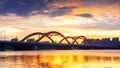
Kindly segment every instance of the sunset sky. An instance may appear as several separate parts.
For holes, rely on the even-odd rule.
[[[60,32],[66,36],[76,36],[81,35],[85,36],[89,38],[93,38],[114,37],[120,37],[120,0],[0,0],[0,39],[3,40],[5,35],[6,35],[6,39],[8,39],[15,38],[16,36],[20,39],[21,39],[27,35],[34,32],[43,32],[56,31]]]

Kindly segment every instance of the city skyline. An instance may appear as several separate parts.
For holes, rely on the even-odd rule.
[[[22,39],[20,41],[17,37],[12,39],[10,39],[12,40],[8,42],[23,42],[28,43],[26,42],[31,43],[43,43],[50,44],[48,43],[59,44],[70,44],[85,45],[89,45],[94,46],[92,45],[100,46],[98,45],[102,46],[100,45],[111,46],[119,46],[120,44],[120,42],[119,37],[108,38],[104,38],[100,39],[99,38],[95,39],[91,38],[88,38],[84,36],[63,36],[65,35],[61,33],[56,31],[51,31],[46,33],[40,32],[38,32],[32,33],[26,36]]]
[[[62,33],[67,36],[77,36],[81,35],[85,36],[89,38],[98,38],[111,37],[109,38],[115,37],[119,37],[120,39],[120,26],[119,28],[120,22],[120,1],[118,0],[95,0],[1,0],[0,3],[0,38],[2,41],[5,37],[6,35],[6,40],[11,40],[9,39],[13,38],[17,36],[20,40],[21,39],[31,33],[36,32],[41,32],[58,31]]]
[[[40,32],[38,32],[32,33],[26,36],[21,40],[20,41],[17,37],[10,40],[11,41],[4,40],[0,40],[0,51],[11,50],[47,50],[51,49],[60,50],[67,50],[82,49],[120,49],[120,41],[118,37],[115,37],[110,40],[110,38],[94,39],[93,38],[91,39],[84,36],[63,36],[65,35],[61,33],[56,31],[51,31],[46,33]]]

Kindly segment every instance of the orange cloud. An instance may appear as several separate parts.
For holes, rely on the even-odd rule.
[[[90,13],[94,15],[100,17],[98,16],[103,17],[103,14],[107,12],[113,14],[111,15],[115,16],[113,15],[118,16],[120,15],[120,10],[119,6],[115,4],[116,5],[104,6],[98,7],[94,6],[90,6],[84,7],[84,6],[76,8],[75,10],[74,8],[72,14],[71,12],[72,15],[86,13]]]

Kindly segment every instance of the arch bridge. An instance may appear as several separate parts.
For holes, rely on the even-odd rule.
[[[47,37],[52,43],[56,43],[55,39],[51,37],[54,36],[60,37],[63,38],[59,41],[57,42],[60,44],[64,42],[62,41],[66,41],[68,45],[69,44],[82,44],[81,45],[85,43],[83,42],[87,42],[90,46],[91,42],[92,42],[94,41],[90,41],[84,36],[65,36],[61,33],[56,31],[49,31],[51,32],[41,33],[43,32],[38,32],[32,33],[28,35],[21,40],[21,42],[25,42],[25,40],[30,39],[28,38],[33,37],[37,35],[42,35],[40,36],[39,37],[37,40],[34,41],[40,42],[44,37]],[[79,42],[78,40],[80,39],[84,40],[80,43]],[[101,41],[99,40],[100,41],[96,40],[101,43]],[[72,41],[69,41],[70,38]]]

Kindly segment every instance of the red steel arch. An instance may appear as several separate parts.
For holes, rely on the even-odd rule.
[[[45,34],[40,32],[36,32],[31,34],[30,34],[25,37],[21,40],[22,42],[29,38],[29,37],[37,35],[43,35]]]
[[[83,39],[83,41],[88,39],[84,36],[79,36],[77,37],[76,37],[72,43],[73,44],[79,39]]]
[[[64,35],[59,32],[55,31],[51,31],[47,33],[38,39],[37,41],[39,41],[46,36],[47,37],[53,42],[56,42],[52,40],[52,38],[48,35],[53,34],[57,34],[55,35],[63,37],[63,40],[64,38],[69,45],[71,43],[66,39]]]
[[[66,39],[64,38],[68,39],[66,40],[71,39],[74,41],[76,37],[68,36],[67,37],[63,38],[59,43],[60,43],[64,42],[62,41]],[[78,44],[78,42],[76,40],[75,42]]]
[[[41,37],[36,40],[36,41],[40,41],[41,40],[45,37],[47,37],[53,42],[51,43],[55,42],[50,36],[50,34],[55,34],[55,35],[63,37],[63,40],[64,38],[69,45],[70,43],[67,39],[66,37],[65,39],[65,36],[59,32],[55,31],[51,31],[46,33],[37,32],[30,34],[25,37],[21,40],[22,42],[29,38],[29,37],[37,35],[43,35]]]
[[[71,38],[73,40],[71,44],[73,44],[77,43],[78,44],[77,40],[79,39],[83,39],[83,41],[88,39],[84,36],[79,36],[75,37],[69,36],[65,37],[64,35],[59,32],[55,31],[49,31],[51,32],[44,33],[38,32],[32,33],[28,35],[21,40],[23,42],[27,39],[32,36],[39,35],[43,35],[36,40],[37,41],[39,42],[40,41],[45,37],[49,38],[52,43],[55,42],[51,37],[51,35],[54,36],[58,36],[62,37],[62,38],[59,43],[62,43],[64,39],[69,45],[70,43],[71,42],[67,39]]]

